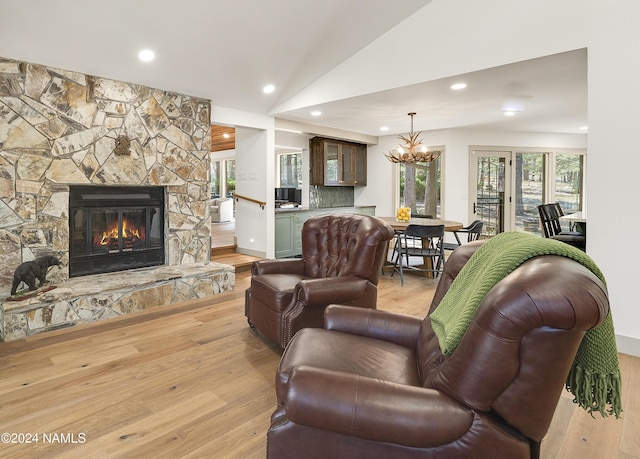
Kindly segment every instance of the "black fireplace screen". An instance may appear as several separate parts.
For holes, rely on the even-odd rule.
[[[77,186],[70,189],[70,257],[69,261],[70,277],[160,265],[164,264],[164,189],[160,187],[115,187]]]

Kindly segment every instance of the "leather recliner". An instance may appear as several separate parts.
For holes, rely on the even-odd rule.
[[[251,283],[245,294],[245,313],[250,325],[284,348],[296,332],[305,327],[324,327],[324,310],[331,302],[376,309],[377,287],[382,266],[386,259],[388,242],[394,235],[393,229],[380,219],[372,216],[353,214],[330,214],[310,218],[305,221],[302,230],[302,258],[263,260],[253,263]]]
[[[268,458],[439,458],[526,458],[539,456],[540,443],[547,432],[572,362],[585,332],[603,321],[610,310],[606,288],[596,276],[581,264],[565,257],[544,255],[527,260],[492,288],[480,303],[473,322],[456,348],[449,356],[442,353],[428,317],[424,319],[382,311],[332,305],[326,309],[325,329],[306,329],[299,332],[284,351],[276,375],[277,406],[268,432],[267,453]],[[462,266],[484,241],[477,241],[462,246],[451,254],[435,292],[430,311],[435,310]]]

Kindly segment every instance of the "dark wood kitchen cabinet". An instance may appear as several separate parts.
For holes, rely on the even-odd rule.
[[[363,144],[319,137],[310,139],[311,185],[332,186],[365,186],[367,181],[367,146]]]

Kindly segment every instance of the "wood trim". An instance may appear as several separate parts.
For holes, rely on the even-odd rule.
[[[228,126],[215,125],[211,125],[211,146],[210,150],[213,152],[226,150],[235,149],[235,128]],[[230,136],[228,138],[224,138],[224,134],[228,134]]]

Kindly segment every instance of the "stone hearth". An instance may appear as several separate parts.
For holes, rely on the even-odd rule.
[[[147,268],[72,278],[58,285],[54,288],[22,301],[8,301],[0,302],[0,333],[4,341],[11,341],[35,334],[68,326],[110,318],[189,300],[213,295],[233,289],[235,282],[235,268],[224,264],[209,262]],[[9,292],[5,290],[0,290],[0,298],[6,298]]]

